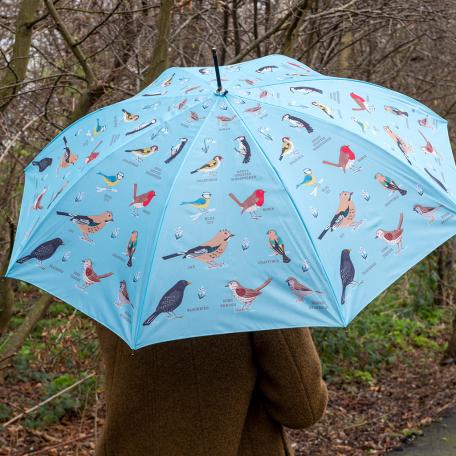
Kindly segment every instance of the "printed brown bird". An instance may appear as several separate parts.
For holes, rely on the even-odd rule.
[[[205,173],[214,171],[218,169],[223,159],[223,157],[219,155],[215,155],[214,158],[200,167],[190,172],[193,174],[199,172],[203,172]]]
[[[228,287],[231,291],[235,299],[240,302],[243,306],[241,310],[248,310],[257,297],[262,294],[261,290],[265,288],[272,280],[272,278],[268,278],[263,284],[258,287],[253,289],[245,287],[235,280],[229,281],[225,287]]]
[[[428,220],[429,223],[433,223],[436,219],[436,215],[440,208],[444,206],[440,205],[432,207],[428,206],[423,206],[419,204],[415,204],[413,208],[414,211]]]
[[[176,105],[176,107],[179,111],[180,110],[184,108],[187,103],[187,99],[186,98],[182,100]]]
[[[89,238],[89,234],[97,233],[105,227],[107,223],[113,221],[113,215],[111,211],[106,211],[98,215],[92,215],[88,216],[84,215],[79,215],[71,213],[61,211],[57,211],[58,215],[69,217],[71,222],[77,225],[82,233],[82,237],[81,239],[87,242],[94,242]]]
[[[410,160],[409,155],[412,151],[412,147],[408,144],[388,127],[389,126],[384,126],[384,130],[390,137],[394,142],[399,149],[403,154],[409,164],[412,165],[411,161]]]
[[[251,113],[255,113],[261,111],[262,108],[260,104],[258,102],[258,104],[252,107],[248,108],[245,109],[244,112]]]
[[[419,130],[420,135],[422,136],[426,144],[423,146],[421,148],[425,154],[428,154],[433,156],[436,158],[440,158],[440,157],[437,151],[433,146],[431,142],[427,139],[423,133]]]
[[[349,146],[345,145],[340,147],[339,159],[338,163],[334,163],[326,160],[322,161],[323,164],[334,166],[342,169],[344,173],[353,166],[356,157],[354,153]]]
[[[400,213],[399,222],[397,228],[391,231],[387,231],[382,229],[378,229],[376,233],[376,238],[380,238],[390,245],[397,245],[397,254],[399,254],[403,248],[402,244],[403,232],[404,231],[402,227],[403,221],[403,212]]]
[[[156,195],[155,191],[152,190],[147,192],[140,195],[137,194],[137,185],[135,182],[133,192],[133,199],[129,206],[133,206],[133,215],[138,216],[139,214],[138,209],[147,207],[152,200]]]
[[[296,302],[303,302],[305,297],[309,296],[315,293],[320,294],[324,294],[320,291],[314,290],[299,282],[296,278],[292,277],[287,277],[286,281],[290,289],[296,297]]]
[[[164,81],[163,81],[161,85],[162,87],[166,87],[170,86],[172,82],[175,75],[175,73],[174,72],[171,76]]]
[[[327,227],[321,233],[318,238],[321,240],[329,230],[332,231],[337,228],[341,227],[345,227],[356,226],[355,218],[356,214],[356,208],[352,199],[353,192],[341,191],[339,198],[339,205],[335,214]]]
[[[228,124],[236,118],[236,114],[231,117],[229,117],[224,115],[223,115],[216,116],[217,120],[218,120],[220,125],[223,126]]]
[[[98,283],[103,279],[113,275],[112,271],[101,275],[100,275],[95,272],[93,268],[93,263],[91,259],[84,259],[83,262],[83,275],[84,285],[81,287],[85,288],[96,283]]]
[[[207,264],[211,268],[221,267],[224,263],[216,263],[216,261],[225,251],[228,245],[229,239],[235,235],[226,229],[222,229],[210,240],[202,244],[185,251],[171,254],[161,257],[166,260],[181,256],[183,259],[190,258],[196,259]]]
[[[201,118],[198,113],[194,111],[190,111],[189,116],[189,122],[195,122],[200,120]]]
[[[65,146],[65,150],[61,158],[60,163],[60,168],[65,168],[76,163],[78,159],[78,155],[72,153],[68,145],[68,143],[66,137],[63,137],[64,142]]]
[[[121,279],[120,283],[117,300],[115,302],[116,307],[121,307],[127,304],[131,306],[132,308],[134,307],[131,301],[128,293],[126,281]]]
[[[233,193],[230,193],[227,195],[241,207],[241,216],[245,212],[249,213],[252,219],[257,219],[261,216],[256,215],[256,211],[264,205],[265,198],[264,197],[265,191],[261,189],[257,189],[246,199],[241,203]]]
[[[38,196],[35,200],[33,207],[34,210],[38,210],[43,209],[43,206],[41,204],[42,199],[46,193],[47,191],[47,187],[44,187],[40,194]]]

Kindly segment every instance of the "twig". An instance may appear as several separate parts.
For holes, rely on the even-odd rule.
[[[39,114],[39,115],[35,117],[26,124],[7,144],[5,149],[1,155],[0,156],[0,164],[6,156],[13,145],[22,133],[28,129],[33,122],[39,118],[43,114]],[[20,161],[22,166],[25,167],[25,164]]]
[[[69,386],[36,405],[26,410],[3,424],[4,429],[5,428],[19,420],[25,416],[28,415],[38,409],[42,406],[50,402],[54,399],[69,391],[90,378],[94,377],[97,374],[94,372],[81,379]],[[34,452],[29,454],[35,454]]]
[[[74,443],[81,440],[86,439],[92,436],[93,432],[88,434],[84,435],[71,439],[65,441],[57,444],[55,445],[45,447],[39,450],[22,454],[22,456],[34,456],[42,454],[46,454],[46,455],[50,454],[49,451],[50,450],[54,449]]]

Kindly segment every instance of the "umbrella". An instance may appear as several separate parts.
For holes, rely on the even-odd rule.
[[[26,168],[24,193],[17,233],[7,276],[32,283],[68,303],[117,333],[134,349],[162,341],[214,334],[293,327],[344,327],[380,293],[426,255],[456,233],[456,172],[445,120],[424,105],[404,95],[370,83],[321,75],[300,62],[281,55],[272,55],[238,64],[220,67],[170,68],[134,97],[92,112],[57,135]]]

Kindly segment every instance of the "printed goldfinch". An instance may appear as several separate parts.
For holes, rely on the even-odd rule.
[[[205,173],[214,171],[218,169],[223,159],[223,157],[219,155],[215,155],[214,158],[200,167],[190,172],[193,174],[199,172],[203,172]]]
[[[287,156],[293,153],[294,153],[294,145],[290,138],[286,136],[282,138],[282,140],[281,153],[279,158],[280,162],[282,160],[284,156]]]

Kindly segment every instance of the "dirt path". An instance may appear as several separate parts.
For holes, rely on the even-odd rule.
[[[423,429],[423,435],[419,437],[411,444],[403,447],[404,451],[398,450],[401,452],[395,451],[388,454],[391,456],[395,455],[408,456],[452,456],[456,455],[456,409],[453,409],[451,413],[447,415],[439,422],[434,423]]]

